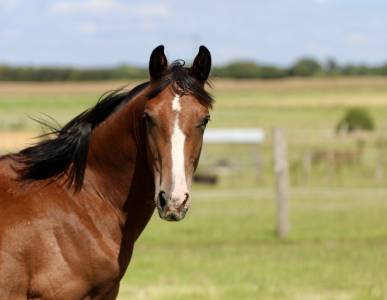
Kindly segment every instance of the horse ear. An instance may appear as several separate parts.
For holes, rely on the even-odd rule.
[[[149,64],[149,72],[151,79],[152,80],[156,80],[161,78],[164,72],[167,68],[168,66],[168,62],[166,57],[164,53],[164,45],[160,45],[154,49],[151,54]]]
[[[202,45],[199,49],[199,52],[195,58],[193,64],[191,68],[191,75],[195,77],[197,79],[202,83],[204,84],[208,78],[211,68],[211,55],[209,51],[206,47]]]

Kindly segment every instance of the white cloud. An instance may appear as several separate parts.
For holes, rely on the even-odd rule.
[[[319,4],[325,4],[333,1],[329,0],[312,0],[314,3]]]
[[[67,1],[63,0],[53,2],[48,8],[49,12],[56,15],[95,15],[116,14],[120,14],[124,13],[126,17],[130,16],[144,21],[156,19],[165,19],[171,17],[172,14],[169,8],[166,4],[149,2],[144,2],[136,4],[130,4],[121,0],[86,0],[82,1],[72,0]],[[1,2],[6,0],[0,0]]]
[[[137,5],[134,9],[135,13],[140,17],[145,18],[167,18],[171,16],[172,14],[169,8],[165,5],[161,3],[142,3]]]
[[[120,12],[127,9],[127,6],[118,0],[87,0],[83,1],[62,1],[56,2],[49,6],[49,11],[56,14],[79,14],[88,13],[99,14],[111,12]]]
[[[0,10],[10,10],[14,9],[19,6],[19,4],[22,2],[19,0],[0,0]]]

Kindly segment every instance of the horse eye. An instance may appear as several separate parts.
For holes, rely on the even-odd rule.
[[[154,124],[154,122],[150,115],[148,113],[144,112],[143,117],[143,118],[145,121],[149,126],[153,126]]]
[[[208,115],[207,117],[203,119],[198,127],[202,129],[203,130],[205,129],[207,125],[210,120],[210,118]]]

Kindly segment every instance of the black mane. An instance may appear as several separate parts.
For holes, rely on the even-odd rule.
[[[50,125],[46,125],[50,130],[45,139],[30,147],[24,149],[18,153],[11,155],[11,158],[22,165],[17,170],[21,180],[31,181],[51,178],[56,179],[68,173],[67,181],[70,188],[73,184],[77,192],[82,188],[84,177],[90,140],[92,131],[120,107],[132,99],[150,85],[153,82],[145,82],[130,90],[123,88],[109,92],[101,97],[95,106],[81,113],[70,121],[60,129],[54,128]],[[167,71],[157,84],[155,82],[156,87],[146,94],[146,98],[150,99],[154,97],[169,85],[177,95],[190,94],[194,96],[204,105],[210,108],[212,107],[213,99],[196,79],[190,75],[190,69],[185,67],[183,61],[176,61],[169,67]]]

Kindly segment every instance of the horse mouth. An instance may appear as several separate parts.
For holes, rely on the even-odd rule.
[[[179,211],[175,210],[167,210],[160,208],[162,207],[157,206],[157,210],[160,218],[164,220],[172,222],[176,222],[180,221],[184,219],[188,210],[188,205],[187,205]]]

